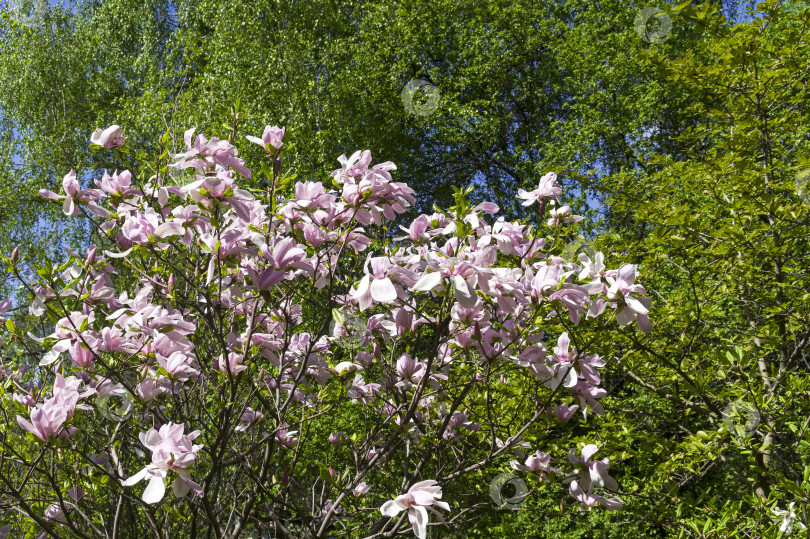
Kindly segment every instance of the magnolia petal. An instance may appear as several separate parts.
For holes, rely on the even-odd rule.
[[[165,494],[165,481],[163,477],[159,476],[152,476],[150,481],[142,496],[143,501],[149,504],[159,503],[163,498]]]
[[[60,353],[52,350],[44,354],[39,363],[39,366],[45,366],[50,365],[58,361]]]
[[[112,212],[100,206],[93,202],[88,203],[88,209],[94,214],[100,217],[105,218],[109,218],[112,216]]]
[[[78,213],[78,209],[75,205],[73,199],[69,197],[66,197],[63,202],[62,207],[63,213],[69,216],[74,216]]]
[[[181,235],[185,235],[185,229],[181,223],[175,222],[167,222],[160,225],[154,230],[153,235],[159,239],[163,239],[170,236]]]
[[[441,280],[441,274],[438,272],[434,272],[430,273],[427,273],[424,275],[414,284],[413,289],[415,291],[429,291],[433,289],[440,284]]]
[[[415,503],[424,506],[433,504],[434,499],[433,495],[423,490],[417,490],[411,493],[413,497]]]
[[[412,525],[414,532],[419,539],[426,539],[427,534],[426,529],[428,518],[427,512],[425,508],[421,506],[412,506],[408,512],[409,520]]]
[[[625,301],[629,307],[633,309],[636,313],[645,314],[649,313],[648,309],[636,298],[626,296]]]
[[[190,489],[189,485],[183,480],[183,479],[179,478],[174,481],[172,485],[172,489],[173,493],[176,498],[181,498],[187,495]]]
[[[215,257],[216,256],[212,255],[207,269],[206,276],[206,286],[208,286],[211,282],[213,280],[215,268]]]
[[[386,502],[382,505],[380,509],[381,513],[385,516],[392,517],[392,518],[399,514],[404,508],[395,500],[391,500]]]
[[[625,326],[630,324],[636,319],[635,312],[630,308],[626,306],[622,306],[620,310],[616,314],[616,320],[620,325]]]
[[[383,279],[374,279],[371,283],[370,288],[373,299],[382,303],[392,303],[397,297],[396,288],[390,279],[387,277]]]
[[[118,253],[113,252],[105,250],[103,251],[106,256],[113,258],[121,258],[125,257],[130,254],[130,252],[134,249],[131,247],[125,251]]]
[[[139,472],[132,476],[121,482],[122,486],[132,486],[142,480],[146,476],[148,472],[148,468],[142,468]]]
[[[591,456],[593,456],[598,450],[598,446],[594,444],[589,444],[584,446],[581,453],[582,462],[586,462],[590,460]]]

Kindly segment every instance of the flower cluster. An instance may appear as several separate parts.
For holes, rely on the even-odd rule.
[[[39,317],[50,311],[56,321],[53,333],[38,342],[48,350],[39,366],[72,376],[56,375],[52,398],[39,405],[31,395],[20,395],[18,402],[32,408],[29,421],[18,416],[18,424],[44,442],[71,436],[66,428],[80,399],[91,394],[129,396],[136,400],[139,441],[152,452],[151,463],[121,483],[127,487],[147,479],[144,502],[161,502],[170,483],[176,497],[209,495],[191,477],[199,450],[204,446],[227,468],[253,461],[258,446],[266,456],[255,492],[264,491],[267,476],[285,486],[296,482],[285,459],[297,459],[302,445],[322,442],[329,452],[353,454],[354,474],[344,473],[330,463],[318,480],[335,487],[332,497],[310,502],[324,532],[331,518],[348,518],[346,495],[360,496],[371,490],[369,470],[386,462],[398,444],[387,443],[384,434],[456,447],[472,437],[494,440],[492,422],[468,396],[513,379],[533,381],[547,395],[579,400],[579,405],[556,403],[534,413],[526,428],[541,418],[566,422],[577,412],[603,414],[600,369],[606,363],[584,345],[574,330],[553,332],[557,346],[540,323],[557,320],[569,327],[612,313],[618,323],[650,331],[649,301],[632,265],[606,270],[602,253],[573,264],[549,253],[539,231],[529,224],[491,217],[500,211],[491,201],[475,205],[459,202],[453,211],[419,215],[402,229],[406,235],[381,242],[367,228],[391,224],[415,204],[414,190],[392,179],[393,163],[372,164],[369,150],[339,157],[330,188],[317,181],[300,181],[265,200],[239,185],[252,175],[232,143],[189,131],[184,134],[185,152],[173,154],[167,167],[188,171],[189,184],[169,184],[164,170],[145,180],[129,170],[104,174],[93,189],[82,189],[72,172],[63,180],[64,196],[43,190],[44,197],[60,202],[65,213],[77,216],[84,207],[97,217],[110,250],[92,246],[83,254],[70,252],[71,262],[33,285],[30,312]],[[451,508],[440,500],[445,479],[421,481],[380,509],[389,518],[406,510],[415,535],[425,538],[429,511]],[[621,501],[594,493],[594,487],[617,488],[605,461],[590,460],[597,447],[589,444],[573,462],[587,470],[570,487],[571,495],[589,506],[620,507]],[[363,433],[338,431],[313,442],[307,418],[319,418],[344,404],[376,426]],[[548,173],[535,191],[518,191],[524,205],[556,200],[562,192],[554,173]],[[261,137],[248,137],[275,160],[284,145],[285,129],[269,125]],[[558,473],[547,454],[539,451],[512,468],[539,474]],[[124,140],[115,127],[93,135],[96,145],[116,149]],[[556,226],[579,220],[566,205],[556,207],[547,225]],[[135,284],[121,291],[115,265],[134,269]],[[508,442],[490,450],[489,463],[519,441],[505,432]],[[184,416],[195,404],[204,408],[193,420]],[[236,447],[248,438],[252,444],[249,455]],[[199,430],[183,434],[187,424]]]
[[[162,426],[157,430],[153,428],[144,433],[140,434],[141,443],[148,449],[152,451],[152,463],[146,466],[136,474],[121,483],[125,486],[131,486],[144,479],[148,479],[149,483],[142,496],[143,501],[151,504],[159,502],[164,497],[169,471],[173,471],[176,475],[172,484],[172,490],[176,498],[184,497],[190,490],[199,495],[203,494],[202,487],[191,479],[189,468],[193,463],[202,445],[195,445],[191,442],[200,435],[200,431],[194,431],[186,435],[183,434],[184,425],[169,423]]]

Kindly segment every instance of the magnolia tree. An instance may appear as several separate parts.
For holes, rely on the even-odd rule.
[[[602,413],[599,369],[605,364],[582,339],[584,322],[606,325],[608,318],[649,331],[649,301],[632,265],[606,270],[602,253],[573,262],[548,254],[540,229],[553,231],[581,218],[556,203],[561,190],[554,173],[546,174],[534,192],[517,191],[525,206],[555,207],[543,227],[491,217],[500,210],[493,202],[474,205],[457,189],[455,207],[415,218],[399,237],[389,237],[388,229],[416,200],[409,186],[392,180],[393,162],[372,165],[369,150],[341,157],[328,189],[319,181],[289,183],[279,170],[285,130],[268,126],[261,137],[247,137],[266,152],[267,189],[249,190],[251,173],[230,142],[185,131],[185,153],[168,154],[165,134],[155,173],[146,181],[130,170],[108,174],[83,188],[73,171],[63,178],[63,193],[40,192],[60,204],[66,214],[91,219],[103,243],[28,276],[14,252],[4,263],[25,285],[31,302],[13,308],[8,300],[0,304],[5,317],[0,468],[0,531],[15,535],[63,537],[290,537],[427,535],[434,526],[453,526],[488,504],[464,491],[469,476],[492,477],[505,468],[541,477],[581,507],[621,508],[607,459],[595,459],[598,446],[591,443],[554,457],[527,442],[537,430],[569,421],[574,414]],[[92,142],[124,158],[124,137],[117,125],[93,134]],[[39,336],[16,327],[14,317],[27,310],[41,322]],[[501,394],[524,392],[514,405],[504,406]],[[530,453],[512,461],[516,448]]]

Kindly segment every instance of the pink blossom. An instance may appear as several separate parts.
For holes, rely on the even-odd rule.
[[[547,226],[558,226],[563,223],[574,222],[578,222],[584,219],[582,216],[570,214],[570,207],[566,205],[559,208],[551,209],[549,213],[551,216],[547,222]]]
[[[619,308],[615,319],[622,325],[627,325],[637,320],[639,329],[644,332],[653,331],[648,315],[651,304],[650,298],[638,297],[634,295],[647,293],[642,285],[634,284],[637,269],[635,265],[627,264],[620,267],[615,278],[607,277],[610,286],[606,294],[608,301],[617,301]]]
[[[283,143],[282,141],[285,134],[285,127],[269,126],[268,124],[265,128],[261,138],[259,138],[252,136],[246,136],[247,139],[252,142],[259,145],[266,150],[268,154],[271,154],[269,147],[273,147],[277,151],[282,147]]]
[[[125,140],[123,132],[118,125],[112,125],[103,130],[99,129],[95,130],[91,136],[90,140],[95,145],[101,146],[107,149],[121,146],[124,144]]]
[[[563,480],[564,483],[570,482],[570,494],[589,507],[598,503],[610,510],[619,509],[624,503],[620,498],[607,498],[593,493],[594,488],[603,487],[612,490],[618,490],[618,484],[615,479],[608,475],[609,459],[595,460],[591,458],[598,450],[597,445],[589,444],[583,447],[580,458],[575,455],[573,448],[569,452],[569,459],[572,464],[584,467],[579,481],[572,480],[576,472],[572,472],[567,479]]]
[[[82,189],[77,181],[75,172],[71,170],[68,174],[64,176],[62,182],[65,195],[58,195],[46,189],[40,189],[39,194],[46,198],[57,201],[62,201],[62,209],[65,214],[71,216],[76,216],[80,215],[79,205],[88,205],[88,209],[103,217],[108,217],[111,213],[96,205],[94,201],[104,197],[104,193],[96,189]]]
[[[556,197],[562,193],[562,188],[557,182],[557,175],[553,172],[549,172],[541,178],[538,188],[532,191],[528,192],[518,188],[518,198],[523,199],[522,206],[529,206],[544,198],[552,198]]]
[[[361,280],[356,291],[351,296],[358,301],[360,311],[364,311],[375,301],[382,303],[392,303],[398,298],[398,287],[393,283],[389,277],[392,266],[390,260],[386,257],[370,257],[366,263],[366,274]],[[367,273],[369,264],[371,265],[371,272]]]
[[[256,411],[249,407],[246,407],[245,411],[241,414],[240,419],[241,423],[234,429],[237,431],[245,431],[263,418],[265,416],[260,412]]]
[[[221,354],[217,359],[215,364],[215,368],[224,374],[228,374],[235,375],[245,370],[245,366],[241,364],[243,357],[241,354],[230,352],[226,362]]]
[[[523,471],[528,471],[536,473],[547,472],[552,472],[559,473],[558,470],[550,466],[551,456],[543,452],[538,450],[535,455],[530,455],[526,460],[524,465],[519,464],[517,460],[513,460],[509,463],[513,469]]]
[[[336,446],[342,445],[347,437],[346,432],[334,432],[329,435],[328,441],[331,445]]]
[[[200,431],[194,431],[186,435],[183,434],[184,424],[167,423],[158,430],[152,428],[145,433],[140,433],[139,437],[143,445],[152,452],[152,463],[146,466],[135,475],[122,482],[122,486],[131,486],[144,479],[149,479],[149,483],[142,496],[144,502],[152,504],[157,503],[163,499],[169,471],[173,471],[177,476],[172,484],[173,494],[178,498],[184,497],[190,490],[199,495],[203,494],[201,486],[192,480],[189,469],[203,445],[195,445],[191,442],[200,435]]]
[[[369,492],[371,488],[369,485],[364,482],[361,482],[354,488],[352,492],[354,496],[358,497],[363,495]]]
[[[402,511],[407,511],[409,520],[416,536],[420,539],[426,539],[428,518],[427,509],[442,518],[442,517],[432,506],[450,511],[450,505],[439,500],[443,494],[436,480],[429,480],[416,483],[409,489],[407,493],[384,503],[380,510],[384,516],[395,517]]]

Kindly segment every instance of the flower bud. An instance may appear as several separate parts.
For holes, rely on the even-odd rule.
[[[334,446],[338,446],[343,444],[343,439],[347,435],[343,432],[335,432],[330,434],[329,439],[329,443]]]
[[[12,252],[11,255],[11,261],[12,265],[16,265],[17,262],[19,258],[19,252],[18,247],[15,247]]]
[[[94,244],[94,246],[90,247],[87,252],[86,257],[84,264],[85,269],[89,270],[92,265],[95,261],[96,257],[97,248]]]
[[[172,273],[169,278],[167,285],[168,294],[169,296],[173,296],[175,291],[176,284],[175,283],[175,279],[173,273]]]

